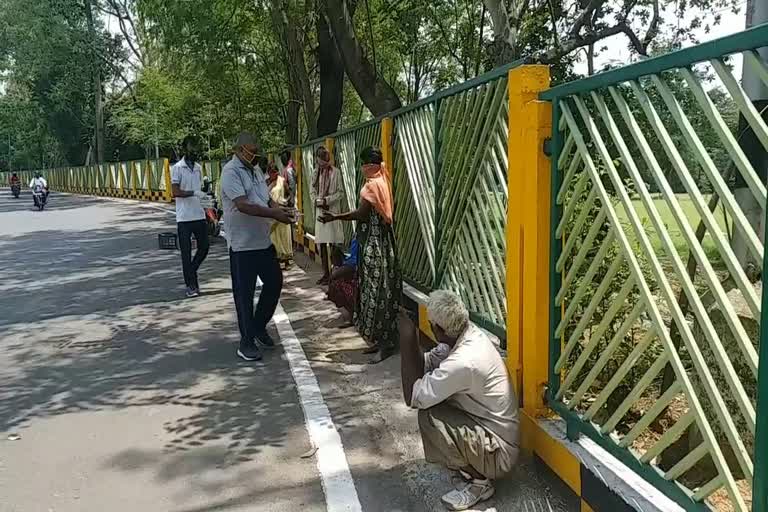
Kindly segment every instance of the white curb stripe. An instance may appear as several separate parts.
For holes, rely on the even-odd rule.
[[[273,318],[298,391],[310,440],[317,450],[315,455],[323,486],[328,512],[362,512],[362,510],[340,437],[325,403],[316,378],[306,357],[302,347],[294,332],[282,305],[278,306]]]

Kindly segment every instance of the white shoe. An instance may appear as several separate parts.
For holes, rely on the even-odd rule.
[[[441,499],[449,510],[460,511],[466,510],[472,507],[478,503],[486,500],[493,496],[495,489],[489,479],[483,480],[473,480],[461,489],[455,489],[445,494]]]

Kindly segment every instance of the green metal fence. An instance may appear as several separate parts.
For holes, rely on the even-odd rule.
[[[768,150],[768,125],[747,96],[729,65],[736,53],[768,84],[768,67],[754,50],[768,45],[768,25],[729,37],[551,89],[540,96],[553,102],[552,214],[552,304],[550,404],[578,431],[586,433],[691,511],[706,506],[747,511],[754,491],[755,510],[765,511],[766,410],[756,414],[759,326],[761,322],[761,286],[735,253],[731,240],[740,236],[752,261],[764,261],[763,224],[757,228],[733,190],[732,177],[739,176],[759,210],[759,225],[765,219],[766,186],[741,146],[733,112],[738,112]],[[764,403],[767,383],[764,377],[759,383]],[[755,451],[756,435],[763,448]]]
[[[393,120],[392,162],[385,162],[391,170],[395,209],[395,229],[399,262],[406,282],[424,291],[441,288],[456,291],[464,300],[476,321],[505,340],[506,295],[505,290],[505,234],[507,199],[507,153],[508,119],[507,80],[508,71],[522,63],[516,62],[453,88],[441,92],[388,115]],[[336,165],[342,171],[347,208],[356,208],[362,182],[359,154],[367,145],[381,145],[381,118],[328,136],[333,142]],[[309,192],[314,170],[314,151],[325,140],[316,140],[301,146],[304,190]],[[304,231],[314,234],[315,214],[310,194],[303,193]],[[348,227],[347,238],[352,234]]]

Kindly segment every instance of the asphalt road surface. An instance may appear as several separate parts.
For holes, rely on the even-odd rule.
[[[165,512],[362,510],[367,512],[440,510],[439,496],[451,486],[446,472],[423,461],[414,414],[401,403],[398,358],[373,367],[363,364],[362,342],[351,329],[339,329],[337,314],[312,284],[316,278],[307,262],[286,273],[280,328],[271,327],[273,336],[283,342],[260,363],[248,364],[235,359],[237,335],[225,245],[218,239],[201,271],[202,297],[185,300],[178,252],[158,250],[157,234],[175,229],[174,214],[162,205],[53,194],[45,212],[34,212],[29,194],[14,200],[6,188],[0,191],[0,512]],[[556,484],[523,464],[518,474],[499,484],[498,498],[477,510],[566,511]],[[330,412],[330,424],[322,418],[322,408]]]

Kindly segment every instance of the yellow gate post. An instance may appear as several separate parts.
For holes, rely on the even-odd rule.
[[[392,191],[394,175],[393,177],[394,170],[393,151],[392,143],[393,139],[393,119],[389,117],[386,117],[381,120],[381,148],[382,156],[385,166],[387,180],[390,188],[390,192]]]
[[[173,202],[173,198],[171,185],[171,181],[170,166],[169,161],[166,157],[163,161],[164,173],[165,187],[165,191],[164,198],[165,196],[165,201],[169,203]]]
[[[543,153],[544,142],[551,134],[551,104],[538,100],[538,94],[549,87],[550,78],[548,65],[524,65],[509,71],[509,102],[508,186],[509,194],[507,229],[506,285],[507,299],[507,330],[508,364],[516,391],[522,399],[523,411],[531,419],[545,413],[544,392],[548,377],[549,299],[549,262],[550,172],[549,159]]]

